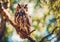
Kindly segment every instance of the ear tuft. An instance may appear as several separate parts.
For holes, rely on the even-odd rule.
[[[20,4],[17,5],[20,6]]]

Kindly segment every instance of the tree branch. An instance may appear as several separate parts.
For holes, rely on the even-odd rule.
[[[39,42],[43,42],[43,40],[53,34],[54,32],[58,27],[55,27],[51,33],[41,39]]]
[[[2,18],[1,23],[0,34],[0,40],[2,38],[6,29],[6,21],[3,17],[2,15],[2,17],[1,20]]]
[[[17,27],[17,24],[13,21],[11,19],[10,15],[6,9],[2,8],[2,12],[1,10],[2,16],[6,16],[5,17],[10,23],[12,25],[15,27]]]
[[[6,20],[4,16],[2,14],[1,17],[2,15],[1,20],[0,31],[0,38],[1,40],[4,35],[4,33],[6,29]],[[0,0],[0,10],[1,12],[1,4],[2,0]],[[1,14],[2,13],[0,13],[0,14]]]

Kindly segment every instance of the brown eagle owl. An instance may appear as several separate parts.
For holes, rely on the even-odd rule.
[[[32,21],[31,23],[31,17],[27,14],[28,10],[27,4],[18,4],[16,9],[15,16],[14,22],[15,20],[15,22],[18,26],[16,29],[17,32],[23,40],[24,39],[27,38],[22,34],[21,30],[22,31],[29,36],[30,36],[30,29]]]

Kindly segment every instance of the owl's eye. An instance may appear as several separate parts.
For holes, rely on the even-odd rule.
[[[25,7],[23,8],[28,8],[26,7]]]

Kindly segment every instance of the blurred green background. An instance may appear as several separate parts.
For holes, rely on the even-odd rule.
[[[56,27],[56,26],[60,26],[60,19],[58,19],[58,16],[60,18],[60,0],[10,0],[10,10],[9,10],[10,15],[11,15],[12,19],[14,19],[14,14],[15,14],[16,7],[18,3],[21,3],[21,4],[24,3],[24,4],[28,4],[28,12],[32,19],[32,27],[31,27],[31,30],[35,29],[36,31],[32,33],[32,35],[31,35],[35,40],[39,41],[39,40],[41,40],[43,37],[49,34],[49,33],[51,33],[55,26]],[[8,22],[6,24],[7,25],[6,31],[5,32],[4,38],[5,38],[6,42],[30,42],[27,39],[24,40],[19,37],[19,35],[16,33],[16,31],[12,25],[10,25],[10,23]],[[60,37],[55,37],[56,36],[60,34],[60,28],[56,29],[56,31],[54,32],[55,33],[48,37],[46,39],[44,39],[44,42],[48,42],[48,40],[50,40],[49,42],[60,42]],[[54,39],[51,38],[55,37]],[[1,22],[1,19],[0,19]],[[4,1],[4,0],[3,0]],[[1,16],[0,16],[1,17]],[[51,39],[52,39],[52,40]]]

